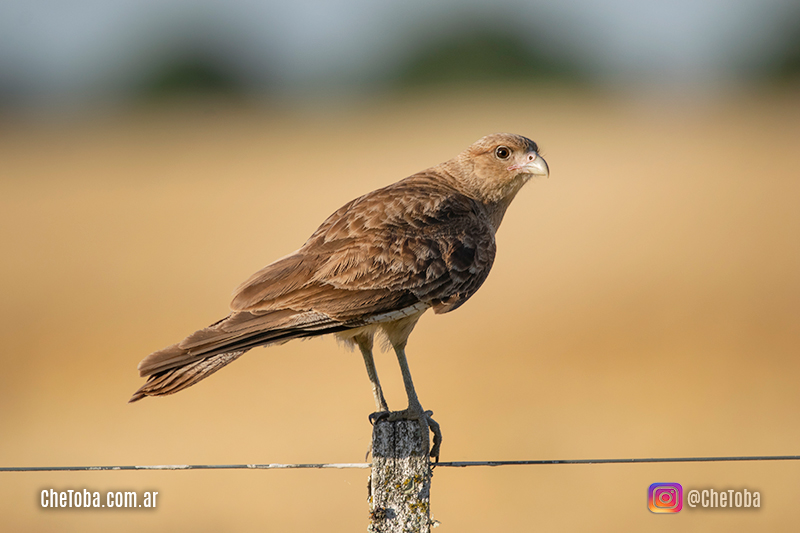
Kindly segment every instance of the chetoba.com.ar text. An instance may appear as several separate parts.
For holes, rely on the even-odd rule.
[[[93,492],[86,489],[67,489],[59,491],[52,489],[43,489],[40,494],[40,504],[42,508],[125,508],[129,509],[136,508],[151,509],[157,507],[157,497],[159,493],[154,491],[145,491],[140,495],[133,491],[110,491],[102,493],[98,491]]]

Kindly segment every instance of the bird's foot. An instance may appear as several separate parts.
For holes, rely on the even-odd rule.
[[[385,420],[389,417],[391,411],[383,410],[371,413],[368,418],[369,418],[370,423],[374,426],[378,421]]]
[[[369,419],[374,426],[377,422],[386,421],[392,422],[400,420],[421,421],[433,434],[433,443],[430,452],[430,456],[435,459],[434,463],[438,463],[441,444],[442,440],[442,436],[439,424],[432,418],[433,412],[429,410],[425,412],[420,405],[414,407],[410,406],[406,409],[401,411],[380,411],[370,414]]]
[[[430,456],[434,458],[434,463],[438,463],[439,459],[440,449],[442,441],[442,435],[439,424],[432,417],[432,411],[426,411],[426,414],[431,413],[427,417],[427,423],[429,428],[433,434],[433,443],[430,452]]]

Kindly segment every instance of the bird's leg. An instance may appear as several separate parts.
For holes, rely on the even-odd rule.
[[[389,411],[387,403],[384,397],[375,366],[372,350],[373,341],[372,337],[364,336],[358,336],[353,339],[358,345],[363,357],[368,375],[371,383],[374,398],[378,412],[374,413],[369,417],[371,421],[381,413]]]
[[[419,419],[424,412],[416,394],[411,375],[407,360],[403,346],[396,346],[395,349],[400,367],[408,400],[408,408],[405,410],[410,414],[417,415],[415,419]]]
[[[415,391],[403,344],[398,344],[393,346],[395,350],[401,370],[406,391],[408,398],[408,407],[404,410],[389,413],[386,418],[390,421],[401,420],[418,420],[425,425],[432,431],[434,436],[430,456],[435,458],[438,463],[439,452],[442,440],[442,436],[439,424],[432,418],[433,412],[424,410],[419,401]]]

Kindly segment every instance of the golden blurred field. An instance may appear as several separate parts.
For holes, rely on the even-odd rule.
[[[422,405],[433,410],[444,431],[443,460],[477,460],[800,454],[800,159],[800,96],[738,95],[701,103],[648,102],[543,90],[441,97],[423,96],[339,109],[271,110],[204,103],[181,110],[152,110],[48,125],[7,122],[0,126],[0,334],[3,343],[0,388],[0,466],[220,463],[361,462],[369,445],[372,396],[360,356],[342,349],[330,338],[255,350],[217,375],[176,396],[128,405],[127,398],[140,385],[135,366],[142,357],[225,315],[231,289],[260,267],[298,247],[327,215],[354,197],[449,158],[485,133],[510,130],[538,141],[553,174],[530,185],[516,198],[500,231],[495,269],[477,295],[454,314],[423,317],[407,349]],[[800,462],[543,466],[435,470],[431,507],[442,532],[529,531],[795,531],[799,523]],[[364,531],[367,525],[366,470],[0,473],[0,515],[6,531]],[[666,518],[647,511],[647,487],[655,482],[678,482],[689,488],[748,488],[762,493],[760,510],[690,510]],[[159,491],[157,510],[42,510],[38,498],[42,488]],[[404,408],[405,397],[393,354],[381,354],[377,362],[391,407]]]

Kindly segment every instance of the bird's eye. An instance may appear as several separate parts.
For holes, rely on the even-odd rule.
[[[503,160],[507,159],[510,155],[511,151],[510,149],[504,146],[500,146],[495,149],[495,154],[499,159],[503,159]]]

